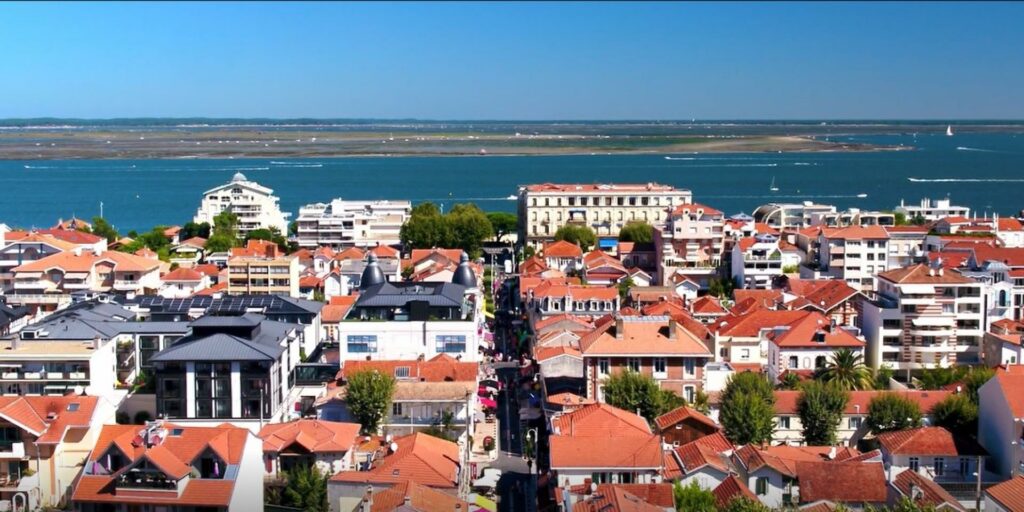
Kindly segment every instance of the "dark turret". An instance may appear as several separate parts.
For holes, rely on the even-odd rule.
[[[466,287],[467,288],[477,288],[476,277],[469,265],[469,259],[467,254],[463,252],[460,257],[460,262],[453,275],[452,282]]]
[[[364,290],[375,285],[381,284],[387,282],[383,272],[378,265],[378,259],[376,255],[371,252],[368,258],[368,262],[362,273],[359,286],[359,290]]]

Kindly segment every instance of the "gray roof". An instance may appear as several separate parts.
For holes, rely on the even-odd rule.
[[[134,306],[154,312],[169,313],[186,313],[194,309],[201,309],[208,313],[243,313],[250,309],[254,309],[268,315],[307,314],[317,314],[324,307],[325,303],[277,295],[263,295],[251,294],[218,297],[208,296],[198,296],[180,299],[173,299],[152,295],[141,295],[130,299],[126,299],[125,304]]]
[[[188,325],[180,322],[135,322],[135,313],[115,304],[101,303],[94,300],[77,303],[55,313],[34,324],[25,327],[21,332],[36,332],[36,339],[79,340],[91,340],[98,337],[109,339],[120,334],[140,334],[144,333],[161,334],[185,334],[188,330]],[[46,336],[40,336],[40,332],[47,332]]]
[[[378,284],[385,283],[386,279],[378,264],[378,259],[376,255],[370,252],[368,259],[368,262],[363,271],[360,278],[359,290],[364,290]]]
[[[179,342],[153,356],[150,361],[161,362],[211,361],[275,361],[286,348],[279,346],[275,347],[270,345],[259,343],[228,334],[214,334],[205,337],[184,342]]]
[[[207,315],[190,322],[190,325],[202,327],[254,327],[264,321],[263,315],[248,313],[240,316],[223,316]]]
[[[461,307],[466,287],[458,284],[433,282],[419,282],[415,283],[384,283],[372,286],[362,292],[356,301],[354,307],[402,307],[413,301],[423,301],[434,307]]]

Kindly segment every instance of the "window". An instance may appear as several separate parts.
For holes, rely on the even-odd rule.
[[[696,361],[692,358],[684,358],[684,370],[685,376],[689,377],[693,377],[695,375]]]
[[[630,371],[636,372],[640,372],[640,358],[629,358],[627,361],[627,365]]]
[[[373,353],[377,352],[377,335],[349,335],[347,338],[347,350],[351,353]]]
[[[395,416],[402,416],[402,403],[394,402],[392,405],[392,415]]]
[[[788,368],[793,369],[797,369],[798,367],[798,357],[796,356],[789,356]]]
[[[910,457],[909,460],[909,469],[913,471],[918,472],[919,470],[920,462],[918,457]]]
[[[790,429],[790,417],[786,416],[783,416],[778,418],[777,428],[782,429]]]
[[[655,376],[659,376],[664,377],[666,374],[666,358],[654,358],[653,363],[653,371]]]
[[[410,374],[410,368],[405,366],[400,367],[396,367],[394,372],[395,374],[395,378],[408,378]]]
[[[862,418],[858,417],[852,417],[850,418],[849,419],[849,428],[853,430],[856,430],[860,428],[862,423]]]
[[[232,394],[230,381],[232,372],[230,363],[195,363],[195,413],[197,418],[222,418],[231,416],[231,402]]]
[[[439,335],[435,337],[436,345],[436,351],[446,353],[460,353],[466,351],[466,335]]]
[[[695,390],[694,386],[684,386],[684,397],[688,402],[692,404],[695,398]]]
[[[970,459],[962,457],[959,460],[959,472],[961,476],[968,476],[970,473]]]
[[[901,312],[904,313],[915,313],[916,311],[916,306],[914,305],[903,305],[901,308]]]
[[[623,484],[630,484],[634,483],[634,475],[631,473],[622,472],[618,474],[618,483]]]
[[[606,358],[598,360],[598,373],[601,375],[607,375],[609,372],[609,360]]]
[[[141,367],[150,367],[149,359],[159,351],[159,336],[140,336],[139,341],[140,363]]]
[[[745,349],[741,349],[741,359],[745,360],[749,360],[750,356],[750,349],[744,348]]]
[[[934,474],[936,476],[944,476],[945,465],[945,461],[943,457],[936,457],[933,464]]]
[[[768,492],[768,477],[758,477],[756,480],[755,487],[756,491],[755,491],[757,495],[766,495]]]

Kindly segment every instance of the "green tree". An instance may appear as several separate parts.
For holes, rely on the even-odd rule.
[[[214,223],[210,237],[208,238],[204,248],[206,253],[221,252],[225,252],[240,245],[237,234],[237,229],[238,219],[237,215],[228,211],[224,211],[214,217]]]
[[[723,392],[720,413],[720,422],[727,438],[735,444],[761,443],[770,441],[774,430],[774,393],[771,385],[762,375],[749,372],[744,372],[731,376]]]
[[[179,235],[181,240],[185,240],[190,238],[197,237],[208,239],[211,233],[211,227],[209,223],[205,222],[201,223],[196,223],[191,221],[184,224]]]
[[[720,508],[720,512],[771,512],[773,510],[758,501],[752,500],[746,497],[740,496],[734,498],[728,502],[725,506]]]
[[[933,425],[943,427],[953,433],[963,437],[976,437],[979,411],[978,405],[971,401],[968,395],[961,394],[950,395],[940,402],[934,405],[930,412],[933,418]]]
[[[713,277],[709,279],[709,294],[720,299],[731,297],[735,288],[735,282],[730,278],[725,278]]]
[[[504,237],[517,231],[518,223],[518,218],[516,214],[508,212],[488,212],[486,215],[491,225],[497,241],[501,242]]]
[[[400,230],[400,239],[405,246],[419,249],[441,247],[448,247],[454,237],[451,229],[437,205],[431,202],[423,202],[412,209],[410,217],[403,225]]]
[[[917,403],[896,394],[887,392],[874,397],[869,404],[866,422],[871,432],[876,435],[883,432],[908,429],[917,427],[921,425],[922,414]]]
[[[604,382],[604,390],[605,402],[615,407],[632,412],[638,412],[651,423],[658,416],[683,404],[682,399],[670,391],[662,390],[656,381],[652,377],[631,371],[625,371],[608,376]]]
[[[283,505],[302,509],[306,512],[327,512],[328,508],[327,487],[327,477],[313,466],[300,465],[286,473],[287,483],[283,492]]]
[[[558,229],[554,236],[555,240],[564,240],[579,245],[583,252],[587,252],[596,245],[597,241],[596,235],[592,229],[586,226],[566,225]]]
[[[964,390],[971,401],[975,406],[979,404],[978,390],[995,375],[995,370],[987,367],[973,367],[970,371],[963,379]]]
[[[673,485],[673,491],[675,507],[678,512],[717,512],[716,503],[716,499],[710,490],[702,488],[696,480],[692,480],[688,485],[683,486],[678,479]]]
[[[629,289],[635,286],[635,282],[631,276],[627,276],[626,278],[619,281],[617,285],[619,295],[621,300],[624,301],[628,297]]]
[[[706,415],[710,413],[710,396],[702,390],[695,392],[693,400],[690,406],[699,412]]]
[[[287,250],[287,240],[275,226],[270,228],[258,228],[247,233],[245,240],[247,242],[250,240],[261,240],[273,242],[282,250]]]
[[[654,229],[652,225],[642,221],[631,221],[621,228],[619,234],[619,240],[624,242],[647,243],[653,242],[654,236]]]
[[[890,381],[896,372],[888,365],[882,364],[878,369],[873,372],[873,389],[878,390],[888,390]]]
[[[474,258],[480,256],[483,242],[494,237],[494,233],[490,220],[475,204],[467,203],[463,204],[457,204],[444,216],[452,232],[454,247],[461,249]]]
[[[907,225],[908,223],[906,214],[902,212],[894,212],[894,222],[896,226],[900,226]]]
[[[855,353],[848,348],[842,348],[834,352],[822,371],[820,376],[823,381],[834,383],[843,390],[866,390],[874,388],[870,370],[863,363],[863,354]]]
[[[801,380],[799,376],[795,373],[791,372],[787,372],[781,377],[777,388],[781,390],[796,390],[800,384]]]
[[[918,385],[921,389],[930,390],[939,390],[951,385],[959,381],[965,377],[967,373],[967,367],[949,367],[947,368],[933,368],[923,370],[918,379]]]
[[[356,419],[362,426],[364,434],[376,434],[390,407],[395,387],[395,381],[393,377],[374,370],[356,372],[348,377],[346,401],[349,410]]]
[[[849,398],[849,392],[833,383],[825,383],[818,381],[810,381],[801,385],[801,391],[797,401],[797,408],[803,429],[804,442],[808,445],[816,446],[835,445],[837,441],[836,430]]]
[[[98,236],[105,238],[109,243],[118,240],[119,235],[116,229],[108,223],[106,219],[102,217],[97,216],[92,218],[92,224],[91,233]]]

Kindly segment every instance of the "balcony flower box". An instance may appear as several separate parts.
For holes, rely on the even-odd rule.
[[[67,375],[69,379],[77,379],[81,380],[86,378],[86,373],[84,372],[71,372]]]
[[[19,375],[17,371],[11,371],[7,372],[4,372],[0,373],[0,378],[7,379],[17,379]]]
[[[27,379],[35,379],[37,380],[42,378],[42,376],[41,372],[25,372],[24,374],[24,378]]]

